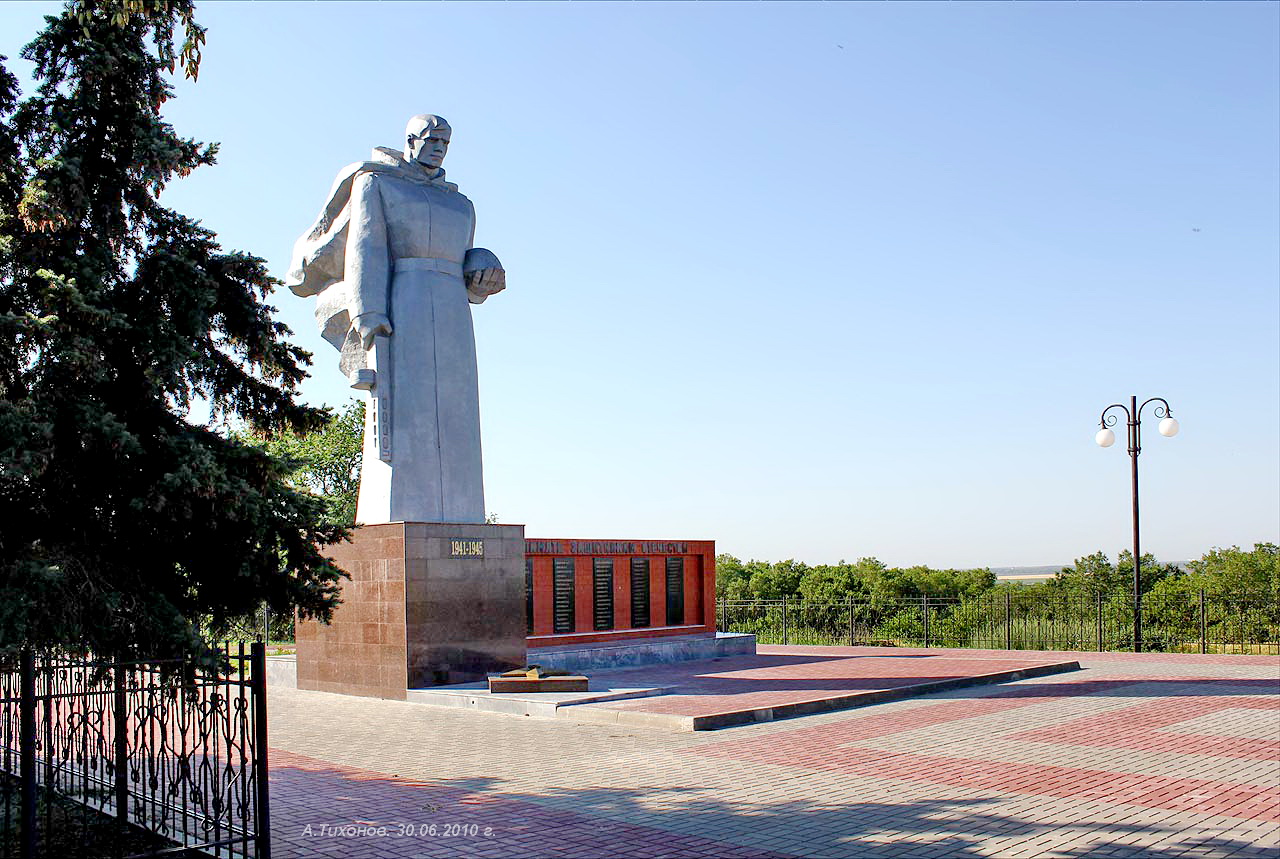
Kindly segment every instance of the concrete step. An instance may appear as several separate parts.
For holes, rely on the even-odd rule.
[[[617,687],[590,680],[588,692],[530,693],[489,693],[486,683],[470,683],[408,690],[406,696],[407,702],[437,706],[472,709],[476,711],[549,718],[557,717],[561,708],[582,704],[622,700],[665,694],[671,687],[663,686],[641,687]]]

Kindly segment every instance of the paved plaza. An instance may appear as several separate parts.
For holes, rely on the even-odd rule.
[[[760,647],[756,655],[739,655],[696,663],[680,663],[604,672],[594,675],[625,686],[660,686],[661,695],[587,704],[559,711],[561,716],[582,721],[661,726],[687,730],[715,729],[919,696],[924,693],[1078,670],[1077,662],[1014,652],[917,650],[877,647]]]
[[[857,709],[710,731],[692,732],[503,715],[271,687],[273,853],[278,857],[861,857],[1034,856],[1269,857],[1280,855],[1280,661],[1275,656],[1021,653],[1050,663],[1077,659],[1083,670],[997,685],[965,688]],[[828,683],[837,663],[855,685],[860,663],[870,673],[877,658],[1003,659],[1009,652],[889,649],[762,646],[759,651],[807,664]]]
[[[491,693],[483,682],[411,690],[408,701],[439,706],[463,706],[483,711],[675,730],[713,730],[898,700],[962,687],[984,685],[1079,670],[1079,662],[1016,652],[968,651],[959,656],[940,650],[902,650],[882,647],[804,648],[785,647],[690,661],[652,664],[641,667],[589,669],[590,687],[587,691],[534,693]]]

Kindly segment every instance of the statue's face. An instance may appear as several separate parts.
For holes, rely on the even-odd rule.
[[[447,153],[451,131],[446,125],[433,128],[424,127],[408,134],[408,145],[406,153],[409,160],[429,169],[439,169]]]

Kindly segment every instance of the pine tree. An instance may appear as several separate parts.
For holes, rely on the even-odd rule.
[[[327,618],[335,603],[339,572],[324,558],[321,547],[344,537],[344,528],[325,522],[323,501],[287,485],[286,463],[216,427],[234,422],[260,432],[306,432],[324,425],[328,415],[296,400],[310,355],[289,343],[264,300],[276,284],[258,257],[222,250],[212,232],[158,201],[168,181],[215,161],[216,147],[181,138],[161,116],[177,67],[195,78],[205,33],[194,21],[191,0],[86,0],[70,3],[22,52],[34,65],[36,92],[18,102],[16,82],[0,63],[0,547],[0,646],[85,647],[98,653],[153,655],[201,653],[210,630],[266,601],[273,610]],[[189,409],[202,398],[215,416],[207,425],[190,419]]]

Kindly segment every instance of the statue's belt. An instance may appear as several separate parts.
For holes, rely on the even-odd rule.
[[[460,262],[439,258],[399,258],[394,261],[395,272],[416,271],[433,271],[456,277],[463,277],[463,267]]]

